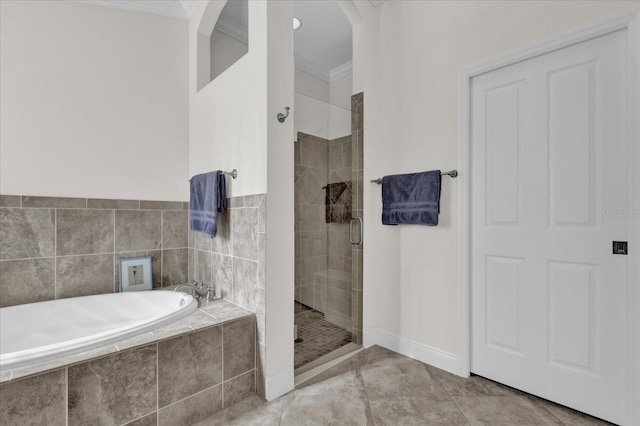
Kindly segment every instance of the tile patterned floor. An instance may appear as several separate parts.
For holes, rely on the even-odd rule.
[[[352,334],[348,331],[324,319],[324,315],[319,311],[309,308],[308,309],[300,308],[300,312],[295,315],[295,321],[298,327],[298,338],[302,338],[302,341],[294,343],[294,366],[296,369],[351,342],[352,340]]]
[[[251,397],[197,424],[198,426],[247,425],[372,425],[376,426],[429,425],[459,425],[526,426],[549,425],[586,426],[609,425],[607,423],[555,404],[476,376],[464,379],[377,346],[373,346],[344,361],[274,401],[266,402],[257,397]]]

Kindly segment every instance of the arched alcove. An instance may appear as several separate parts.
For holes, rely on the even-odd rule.
[[[248,0],[229,0],[225,2],[216,1],[208,3],[198,26],[197,35],[197,90],[200,90],[212,81],[241,58],[248,53]]]

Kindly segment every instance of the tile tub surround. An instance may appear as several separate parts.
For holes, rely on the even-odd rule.
[[[188,281],[188,203],[182,202],[46,197],[0,195],[0,302],[0,307],[76,296],[117,292],[119,285],[118,261],[122,258],[145,256],[152,256],[153,280],[154,289]]]
[[[45,363],[38,366],[17,368],[8,375],[3,374],[0,386],[0,425],[42,424],[55,425],[105,424],[122,425],[142,424],[165,425],[192,424],[256,393],[256,361],[255,314],[223,299],[204,305],[191,315],[168,326],[87,353],[75,355],[56,362]]]
[[[228,198],[228,211],[217,216],[217,235],[213,239],[199,233],[189,232],[189,255],[188,280],[195,279],[215,288],[216,294],[255,313],[257,325],[257,340],[260,346],[257,372],[258,382],[258,394],[264,397],[263,375],[265,335],[265,286],[266,208],[267,198],[266,193]]]

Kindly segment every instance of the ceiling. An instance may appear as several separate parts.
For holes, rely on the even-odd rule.
[[[350,71],[352,55],[352,36],[351,26],[336,0],[294,0],[294,15],[302,21],[302,27],[294,33],[294,50],[296,67],[326,81],[339,78]],[[114,7],[188,19],[198,6],[202,0],[76,0],[81,2],[110,7]],[[238,21],[234,22],[232,18],[225,18],[225,22],[218,21],[222,30],[237,38],[244,31],[246,35],[246,29],[238,26]],[[368,0],[375,8],[385,0]],[[225,15],[234,16],[230,13]]]

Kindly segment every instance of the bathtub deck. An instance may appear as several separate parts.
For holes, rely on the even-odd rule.
[[[180,335],[254,315],[255,313],[226,300],[217,300],[202,305],[190,315],[164,327],[108,345],[55,360],[17,368],[0,372],[0,383],[3,383],[84,362],[91,359],[156,342],[162,341]]]

